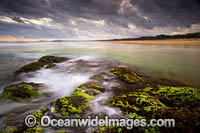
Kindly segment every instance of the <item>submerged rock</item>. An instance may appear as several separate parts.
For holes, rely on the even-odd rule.
[[[69,59],[65,57],[59,57],[51,56],[47,55],[49,56],[44,56],[40,58],[37,62],[33,62],[29,64],[27,64],[20,68],[19,70],[15,71],[15,74],[18,75],[24,72],[26,73],[30,72],[34,72],[34,71],[38,70],[47,65],[46,69],[47,68],[50,68],[55,66],[54,62],[55,63],[60,63],[65,61]]]
[[[5,98],[9,98],[14,99],[22,100],[34,97],[36,97],[40,96],[39,92],[37,92],[40,88],[40,84],[32,83],[21,82],[21,83],[12,84],[5,87],[1,95],[1,97]]]

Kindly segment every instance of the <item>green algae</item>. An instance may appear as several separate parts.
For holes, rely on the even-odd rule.
[[[1,97],[6,98],[16,99],[16,100],[18,99],[19,101],[22,100],[34,97],[38,97],[40,96],[39,92],[37,92],[40,88],[39,89],[39,84],[31,83],[22,82],[20,83],[11,84],[5,87],[1,95]]]
[[[117,67],[119,68],[116,68],[110,71],[114,74],[117,75],[118,78],[123,81],[129,84],[133,84],[138,82],[142,82],[144,81],[141,77],[141,75],[133,71],[126,68],[121,67]]]
[[[7,126],[4,132],[4,133],[9,132],[14,133],[12,132],[17,132],[19,130],[17,128],[13,128],[9,126]]]
[[[25,133],[42,133],[43,131],[43,130],[40,126],[40,121],[42,117],[43,117],[48,110],[47,108],[42,108],[42,109],[35,111],[37,112],[32,113],[32,116],[33,114],[36,118],[36,126],[31,128],[27,127],[28,126],[16,128],[10,128],[9,126],[5,129],[8,131],[14,130],[14,132],[17,132],[22,133],[20,132]]]
[[[34,128],[29,128],[25,131],[23,132],[26,133],[42,133],[43,131],[43,129],[39,127],[32,127]]]
[[[148,93],[142,92],[129,92],[131,93],[119,95],[109,99],[108,102],[112,104],[111,105],[115,107],[119,107],[122,111],[125,114],[135,118],[139,119],[147,117],[151,117],[155,115],[159,112],[165,110],[163,109],[167,108],[167,107],[157,99],[152,96],[151,97]]]
[[[111,105],[115,107],[119,107],[124,114],[137,119],[141,119],[145,118],[148,121],[153,118],[153,119],[158,118],[163,118],[167,119],[172,118],[176,120],[176,126],[175,128],[171,128],[147,127],[140,127],[135,130],[138,132],[152,132],[169,131],[167,132],[174,131],[180,131],[184,132],[185,130],[189,131],[193,128],[194,130],[194,123],[198,123],[200,119],[200,95],[199,90],[194,88],[188,87],[171,87],[158,85],[156,86],[149,86],[143,89],[137,89],[125,94],[117,95],[112,98],[111,97],[108,101]],[[183,126],[186,125],[190,125],[189,128]]]
[[[36,117],[37,123],[39,126],[40,122],[41,119],[48,110],[47,108],[42,108],[42,109],[35,111],[37,112],[31,113]]]
[[[61,130],[60,130],[56,133],[71,133],[69,131]]]
[[[132,118],[137,119],[147,119],[147,121],[154,118],[159,118],[161,113],[168,109],[164,104],[154,97],[145,92],[129,92],[129,93],[118,95],[111,98],[106,102],[110,103],[112,106],[116,107],[120,108],[120,109],[123,113],[123,114],[127,115]],[[155,133],[153,132],[158,132],[159,128],[155,127],[140,127],[134,128],[130,130],[125,129],[121,127],[116,127],[115,130],[121,130],[125,132],[129,131],[140,132],[150,132]]]
[[[88,95],[95,96],[101,94],[102,92],[98,90],[94,89],[89,89],[84,91],[86,92],[84,93],[90,94]]]
[[[123,129],[122,127],[113,126],[109,127],[99,127],[95,128],[95,130],[91,132],[94,133],[105,133],[109,132],[120,133],[124,130]]]
[[[20,68],[19,70],[15,71],[15,74],[18,75],[24,72],[26,73],[31,72],[33,72],[40,69],[46,65],[48,66],[45,68],[50,68],[55,66],[56,65],[52,63],[58,63],[63,62],[67,60],[68,60],[68,59],[64,57],[59,57],[51,56],[47,55],[49,56],[44,56],[40,58],[37,62],[33,62],[29,64],[27,64]]]
[[[94,99],[94,97],[89,95],[89,94],[83,92],[84,90],[80,88],[77,88],[73,94],[69,96],[58,99],[54,102],[55,108],[55,112],[59,112],[63,115],[72,115],[77,113],[81,113],[83,110],[84,109],[88,107],[88,103],[93,99]]]
[[[196,107],[200,106],[200,94],[199,90],[194,88],[188,87],[171,87],[163,86],[159,86],[155,88],[151,87],[148,87],[144,89],[139,90],[142,91],[144,91],[154,96],[164,103],[166,105],[172,107],[178,106],[179,107]]]

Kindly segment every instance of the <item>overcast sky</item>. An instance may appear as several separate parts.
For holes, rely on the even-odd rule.
[[[45,38],[70,39],[100,39],[123,38],[136,37],[161,34],[178,34],[192,32],[200,32],[200,0],[0,0],[0,37],[38,38]]]

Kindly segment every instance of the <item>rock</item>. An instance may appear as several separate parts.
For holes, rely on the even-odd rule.
[[[154,96],[162,102],[169,107],[200,107],[200,91],[197,89],[189,87],[176,87],[160,86],[159,84],[159,86],[155,88],[151,87],[148,87],[141,91],[149,92],[148,93]]]
[[[149,118],[155,116],[158,112],[158,114],[166,108],[166,106],[157,99],[156,98],[152,96],[147,93],[143,92],[128,92],[130,93],[120,95],[118,96],[114,96],[114,97],[109,99],[108,102],[112,104],[111,105],[115,107],[119,107],[122,111],[124,114],[128,115],[137,119],[145,118]]]
[[[72,95],[60,98],[52,102],[44,108],[33,113],[32,114],[36,116],[37,122],[37,126],[33,128],[28,128],[20,127],[22,128],[12,129],[14,130],[29,132],[34,132],[42,130],[40,126],[39,120],[42,116],[46,115],[50,116],[54,118],[73,118],[75,117],[80,118],[84,117],[85,119],[88,114],[94,115],[103,116],[102,114],[92,112],[91,106],[88,106],[93,99],[100,94],[111,92],[113,94],[107,99],[102,99],[105,101],[97,101],[102,105],[119,109],[122,113],[119,117],[126,118],[146,119],[148,124],[151,119],[175,119],[175,127],[170,128],[162,127],[132,127],[134,128],[129,130],[125,127],[97,127],[92,129],[92,132],[96,133],[103,132],[192,132],[198,128],[200,119],[200,94],[199,90],[194,88],[185,86],[180,86],[183,85],[169,80],[158,80],[142,75],[127,68],[119,67],[108,71],[100,73],[92,77],[88,82],[78,86],[75,91]],[[12,94],[13,97],[24,97],[26,93],[20,93],[20,91],[16,93],[10,88],[21,88],[14,86],[10,85],[2,94],[4,96],[9,96]],[[27,88],[29,90],[34,90],[34,84],[27,83],[23,83],[22,88]],[[50,61],[44,58],[39,61],[41,62],[50,63],[50,66],[52,61]],[[86,132],[85,128],[76,129],[74,128],[77,132]],[[52,111],[52,106],[54,106],[54,111]],[[60,132],[65,132],[64,130]]]
[[[44,68],[48,69],[56,66],[56,64],[52,63],[49,64]]]
[[[40,69],[45,66],[47,65],[46,69],[47,68],[50,68],[55,66],[54,62],[55,63],[60,63],[65,61],[69,59],[65,57],[46,56],[44,56],[40,58],[37,62],[33,62],[29,64],[27,64],[20,68],[19,70],[15,71],[15,74],[18,75],[24,72],[24,73],[33,72]]]
[[[47,55],[48,56],[44,56],[39,59],[38,62],[45,64],[58,63],[68,60],[68,58],[64,57],[59,57]]]
[[[200,118],[200,93],[197,89],[188,87],[172,87],[156,85],[158,86],[156,88],[152,87],[147,87],[143,89],[134,90],[131,92],[126,93],[119,95],[117,95],[113,97],[106,101],[109,103],[114,107],[117,107],[121,109],[121,110],[124,114],[137,119],[142,119],[144,118],[148,120],[153,119],[158,119],[162,118],[169,119],[175,119],[176,123],[176,127],[174,128],[166,128],[168,129],[156,127],[158,128],[150,127],[152,128],[144,127],[146,128],[141,127],[137,128],[136,127],[137,131],[146,131],[150,132],[154,131],[159,132],[187,132],[191,131],[195,128],[195,124],[199,122]],[[116,128],[121,130],[126,131],[125,129],[120,127]],[[188,126],[183,126],[183,125],[187,125]]]
[[[144,81],[141,76],[141,75],[133,71],[126,68],[121,67],[117,67],[119,68],[116,68],[110,71],[114,74],[117,75],[118,78],[123,81],[127,83],[132,84],[139,82],[143,82]]]
[[[84,90],[88,92],[89,92],[93,93],[91,92],[95,93],[91,95],[96,95],[95,91],[96,92],[98,93],[96,94],[99,94],[103,92],[105,92],[105,88],[102,88],[102,87],[98,85],[98,81],[93,80],[93,81],[88,82],[79,86],[78,88],[82,88]]]
[[[22,100],[34,97],[36,97],[40,96],[39,92],[37,92],[40,88],[39,89],[40,85],[41,84],[31,83],[22,82],[20,83],[12,84],[5,87],[1,95],[1,97],[6,98],[16,99],[20,100],[18,99]]]
[[[83,89],[79,88],[76,88],[76,90],[72,95],[58,99],[54,102],[55,108],[55,112],[58,112],[62,114],[60,115],[76,115],[74,114],[82,113],[84,109],[86,109],[88,107],[88,103],[93,99],[94,99],[94,97],[89,95],[89,94],[83,92]]]

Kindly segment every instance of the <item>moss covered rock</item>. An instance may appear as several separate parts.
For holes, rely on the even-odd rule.
[[[114,97],[109,99],[108,102],[109,102],[113,105],[111,106],[119,107],[122,111],[125,114],[138,119],[144,118],[149,117],[147,118],[154,117],[166,108],[166,106],[157,99],[156,98],[152,96],[147,93],[143,92],[132,92],[130,93],[124,94],[117,96]]]
[[[153,119],[161,119],[159,118],[168,119],[175,119],[176,123],[176,127],[175,128],[171,128],[147,127],[142,127],[136,128],[136,131],[139,132],[147,131],[150,132],[191,132],[195,130],[196,126],[200,120],[200,94],[198,90],[198,89],[187,87],[170,87],[158,85],[155,87],[147,87],[143,89],[134,90],[131,92],[119,95],[117,95],[107,101],[108,102],[113,106],[115,107],[119,107],[124,114],[135,118],[140,119],[144,118],[148,120]],[[120,127],[116,127],[117,129],[121,129]],[[188,126],[183,126],[186,125]]]
[[[41,118],[45,115],[45,113],[49,110],[46,108],[42,108],[42,109],[35,111],[37,112],[32,113],[36,118],[38,126],[40,123]]]
[[[94,128],[92,132],[93,133],[122,133],[124,131],[122,127],[96,127],[98,128]],[[127,131],[126,129],[125,131]]]
[[[10,128],[9,125],[6,129],[6,133],[8,132],[9,133],[43,133],[44,131],[38,124],[37,126],[30,128],[26,127],[20,128]]]
[[[105,88],[104,88],[97,84],[99,83],[95,81],[91,81],[89,82],[81,85],[77,88],[80,88],[86,91],[84,92],[87,93],[91,95],[96,95],[101,93],[105,91]]]
[[[71,133],[69,131],[61,130],[60,130],[56,133]]]
[[[88,107],[88,103],[93,99],[94,99],[94,97],[89,95],[89,94],[83,92],[84,90],[80,88],[77,88],[75,92],[72,95],[58,99],[54,102],[55,107],[55,111],[61,113],[63,115],[72,115],[83,112],[83,108],[84,109]]]
[[[121,80],[124,81],[129,84],[133,84],[138,82],[142,82],[144,81],[141,76],[141,75],[133,71],[126,68],[121,67],[117,67],[119,68],[116,68],[110,71],[114,74],[118,76],[117,77]]]
[[[47,55],[49,56],[44,56],[39,59],[38,62],[45,64],[55,63],[59,63],[67,60],[67,58],[65,57],[59,57],[53,56]]]
[[[153,96],[160,100],[163,103],[169,107],[200,107],[200,91],[197,89],[189,87],[177,87],[159,86],[158,84],[158,86],[154,88],[155,87],[147,87],[144,89],[138,90],[141,91],[148,93]]]
[[[40,85],[41,84],[31,83],[22,82],[20,83],[12,84],[5,87],[1,95],[1,97],[6,98],[19,99],[23,99],[21,100],[29,98],[36,97],[40,96],[39,92],[37,92],[40,88],[39,89]]]
[[[29,64],[27,64],[20,68],[19,70],[15,71],[15,74],[18,75],[24,72],[26,73],[30,72],[34,72],[34,71],[38,70],[47,65],[46,69],[47,68],[50,68],[55,66],[56,65],[52,63],[58,63],[63,62],[69,59],[64,57],[47,56],[44,56],[40,58],[37,62],[33,62]]]

